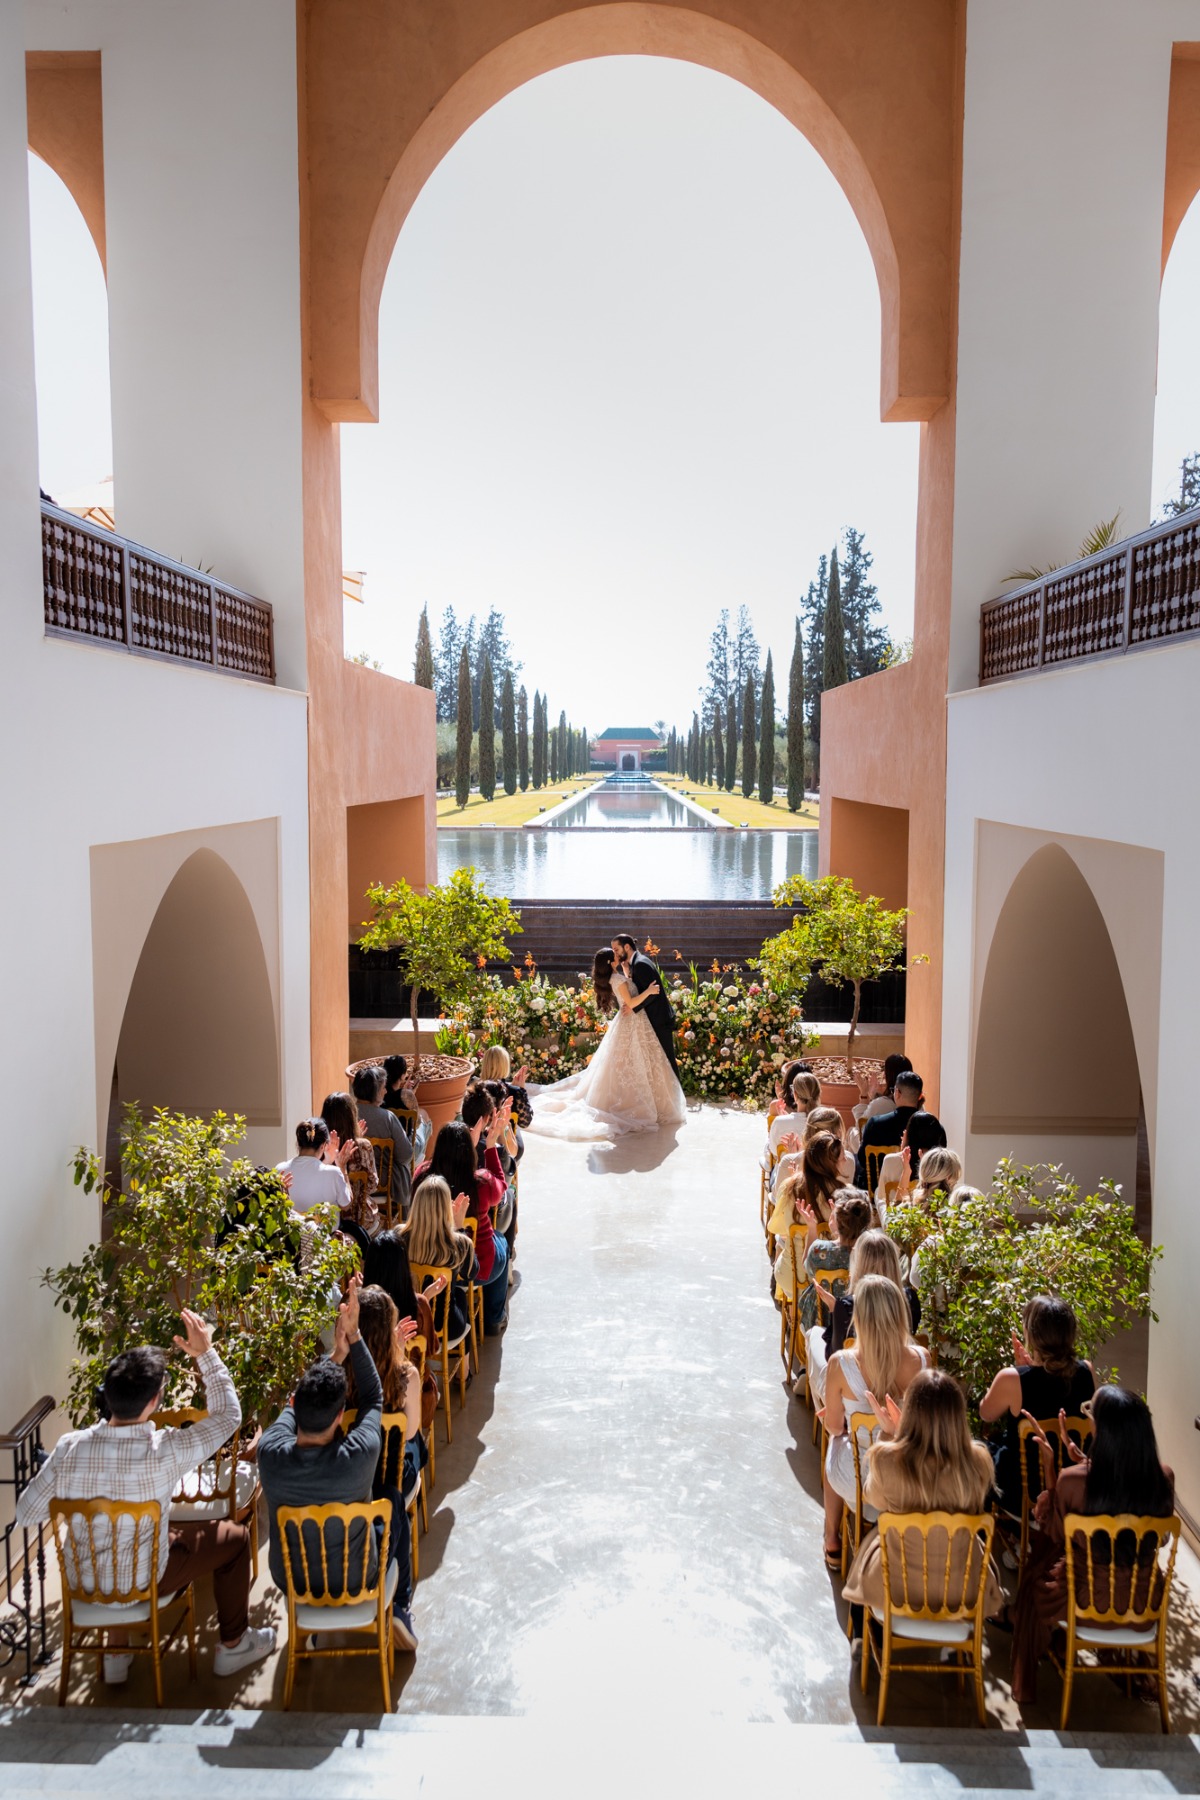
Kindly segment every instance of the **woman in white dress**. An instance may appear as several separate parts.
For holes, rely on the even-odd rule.
[[[614,1014],[597,1049],[585,1069],[550,1086],[528,1086],[534,1116],[528,1130],[543,1135],[572,1140],[599,1141],[634,1132],[683,1123],[687,1114],[683,1092],[651,1024],[642,1011],[644,1003],[662,990],[655,983],[639,994],[627,978],[615,969],[612,950],[605,947],[595,955],[592,977],[600,1010]]]

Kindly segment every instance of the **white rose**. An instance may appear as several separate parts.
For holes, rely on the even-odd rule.
[[[529,1005],[530,1010],[537,1013],[543,1013],[546,1009],[546,1001],[540,997],[536,997],[530,1000]]]
[[[736,986],[727,986],[722,990],[725,997],[730,998],[736,998],[740,993],[740,989]]]

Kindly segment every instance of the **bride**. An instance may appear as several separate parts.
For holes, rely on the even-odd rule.
[[[641,1009],[644,1003],[661,991],[656,983],[639,993],[614,966],[613,952],[606,947],[595,954],[592,975],[597,1001],[605,1013],[616,1011],[593,1057],[583,1070],[554,1084],[538,1088],[530,1084],[533,1118],[528,1131],[570,1140],[595,1140],[685,1122],[686,1109],[682,1090],[650,1022]]]

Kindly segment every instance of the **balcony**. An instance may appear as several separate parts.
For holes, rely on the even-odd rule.
[[[252,681],[275,683],[273,620],[270,604],[43,502],[41,507],[45,633],[50,636],[82,640],[131,654],[204,668]]]
[[[1092,556],[1048,573],[1044,578],[984,604],[981,610],[980,686],[1025,675],[1067,663],[1115,656],[1200,634],[1200,510],[1193,510]]]

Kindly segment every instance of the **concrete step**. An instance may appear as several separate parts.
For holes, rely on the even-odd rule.
[[[32,1796],[155,1795],[253,1795],[271,1800],[320,1795],[464,1800],[481,1792],[491,1800],[604,1796],[722,1796],[750,1793],[856,1793],[880,1800],[917,1795],[1088,1794],[1089,1799],[1200,1792],[1200,1738],[1133,1735],[774,1724],[645,1716],[597,1719],[581,1694],[579,1710],[553,1716],[491,1717],[165,1710],[157,1713],[40,1705],[0,1712],[0,1790],[8,1800]]]

